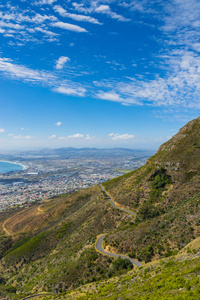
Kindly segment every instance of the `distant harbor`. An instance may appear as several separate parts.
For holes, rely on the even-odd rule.
[[[7,161],[0,161],[0,174],[3,173],[5,173],[17,171],[21,171],[26,169],[26,166],[20,163]]]

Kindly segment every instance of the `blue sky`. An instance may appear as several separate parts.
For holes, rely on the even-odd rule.
[[[199,116],[200,108],[200,42],[199,38],[200,22],[200,2],[195,0],[150,1],[146,0],[125,1],[109,0],[102,1],[94,0],[77,1],[47,0],[18,0],[6,1],[0,0],[0,150],[29,149],[47,147],[119,147],[155,149],[173,135],[188,121]]]

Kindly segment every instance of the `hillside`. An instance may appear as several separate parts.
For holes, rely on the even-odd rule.
[[[126,175],[110,181],[105,184],[106,189],[117,202],[123,205],[125,205],[138,211],[142,204],[146,203],[147,201],[154,206],[161,206],[167,211],[186,198],[193,195],[199,191],[198,187],[200,168],[200,143],[199,139],[200,125],[200,117],[186,124],[174,137],[173,137],[159,148],[158,152],[147,161],[146,165],[135,171],[131,172]]]
[[[197,254],[188,254],[185,256],[178,256],[168,259],[146,264],[144,267],[130,271],[125,275],[121,275],[113,278],[106,281],[88,284],[64,295],[57,296],[56,299],[66,299],[70,300],[75,299],[84,300],[91,299],[123,299],[130,300],[134,299],[145,300],[173,300],[171,299],[180,300],[195,300],[199,299],[200,293],[200,278],[199,274],[200,268],[200,264],[199,253]],[[47,296],[45,297],[37,297],[37,299],[43,299],[48,300],[55,299],[55,296]]]
[[[199,194],[200,158],[200,144],[199,140],[200,124],[200,118],[197,118],[186,125],[171,139],[160,147],[157,153],[148,160],[146,165],[134,171],[105,183],[104,186],[113,200],[119,204],[135,211],[144,221],[139,223],[136,230],[130,226],[123,231],[123,243],[121,235],[117,233],[109,237],[108,243],[118,251],[134,252],[144,244],[154,244],[154,252],[158,258],[159,251],[166,254],[171,251],[178,250],[191,240],[199,235],[199,199]],[[162,244],[161,251],[156,248],[156,244],[164,240],[166,245]],[[164,227],[167,234],[163,235]]]
[[[93,283],[87,295],[84,290],[82,297],[76,290],[77,297],[96,299],[113,295],[116,300],[116,293],[121,293],[120,287],[125,277],[119,277],[119,283],[113,278],[129,271],[133,266],[127,263],[103,255],[95,250],[96,237],[100,234],[107,233],[104,243],[104,248],[109,252],[126,255],[137,259],[144,264],[161,259],[176,258],[166,270],[173,270],[175,278],[181,276],[180,281],[184,283],[189,277],[194,278],[200,270],[194,269],[195,264],[199,264],[199,243],[198,238],[200,234],[200,192],[199,188],[200,162],[200,145],[198,137],[200,130],[200,117],[186,125],[171,139],[160,147],[157,153],[148,160],[146,165],[134,171],[103,184],[106,193],[97,186],[50,199],[41,205],[34,205],[30,208],[0,214],[1,233],[0,238],[0,255],[1,259],[0,272],[0,287],[1,297],[9,295],[10,299],[21,299],[27,295],[43,292],[55,293],[54,299],[67,299],[68,291],[88,283],[106,280],[106,283],[99,283],[99,289],[95,288]],[[156,271],[151,270],[147,271],[146,266],[141,269],[134,268],[127,276],[137,288],[141,280],[144,284],[143,292],[148,294],[141,299],[157,299],[149,297],[146,284],[146,279],[150,280],[150,285],[154,285],[157,277],[166,275],[163,267],[159,267],[159,262]],[[137,217],[116,208],[125,208],[136,213]],[[194,282],[193,286],[188,289],[183,299],[191,299],[186,297],[190,290],[200,283]],[[117,207],[113,207],[106,194],[107,192]],[[189,263],[191,267],[191,273],[184,271]],[[182,264],[176,256],[179,252],[182,257]],[[194,247],[194,253],[187,257],[187,252],[192,252]],[[127,282],[127,287],[131,292],[132,288]],[[194,259],[197,261],[187,262],[187,259]],[[134,277],[138,280],[136,286]],[[128,293],[126,299],[131,299]],[[95,296],[91,290],[95,290]],[[137,289],[133,293],[137,294]]]
[[[6,292],[17,291],[17,295],[11,294],[11,299],[20,299],[24,295],[28,295],[36,291],[51,291],[58,293],[85,283],[110,277],[109,270],[112,265],[112,260],[97,253],[95,249],[95,243],[97,235],[103,232],[118,228],[124,222],[129,221],[129,216],[122,212],[116,212],[105,198],[99,187],[95,187],[89,189],[83,190],[70,194],[55,198],[39,206],[35,205],[25,210],[18,211],[6,220],[5,226],[11,236],[1,235],[1,255],[2,257],[0,269],[2,278],[0,282],[6,282],[6,286],[1,288]],[[117,274],[117,272],[113,272],[112,275]],[[3,219],[4,214],[0,214]]]

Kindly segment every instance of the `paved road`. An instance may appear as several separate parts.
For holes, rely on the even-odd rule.
[[[101,184],[99,185],[102,191],[106,193],[108,199],[113,207],[120,210],[128,213],[135,217],[137,217],[137,215],[133,212],[126,209],[125,209],[118,207],[108,194],[103,186]]]
[[[106,235],[105,233],[104,235],[100,236],[97,241],[96,244],[96,249],[100,252],[105,255],[111,256],[116,258],[121,257],[123,259],[127,259],[133,264],[137,266],[137,267],[142,266],[142,263],[136,260],[124,255],[120,255],[105,251],[102,246],[103,241]]]
[[[106,235],[107,234],[103,234],[103,235],[99,237],[96,243],[96,249],[101,253],[105,255],[111,256],[117,258],[120,256],[120,257],[124,259],[128,259],[131,263],[137,266],[137,267],[142,266],[142,263],[138,261],[127,256],[115,254],[110,252],[105,251],[102,246],[103,241]],[[99,185],[101,189],[106,195],[112,206],[115,208],[128,213],[135,217],[137,217],[137,215],[133,212],[126,209],[124,209],[120,207],[118,207],[108,194],[104,187],[101,184]]]

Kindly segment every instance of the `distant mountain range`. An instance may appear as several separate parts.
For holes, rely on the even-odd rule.
[[[30,153],[36,155],[63,155],[85,155],[102,155],[100,156],[109,155],[133,155],[139,153],[153,153],[153,151],[149,150],[140,150],[121,148],[107,148],[103,149],[95,148],[78,148],[68,147],[66,148],[50,149],[50,148],[38,150],[39,151],[32,151],[22,152],[19,154],[23,154]]]

